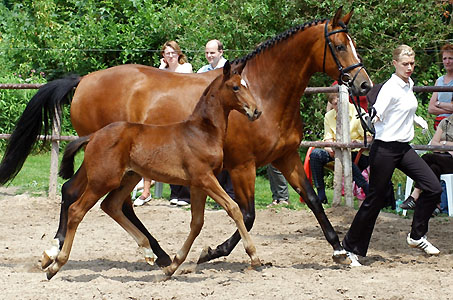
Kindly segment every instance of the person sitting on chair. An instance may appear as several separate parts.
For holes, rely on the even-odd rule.
[[[324,170],[324,166],[328,163],[334,160],[334,149],[327,147],[323,149],[317,148],[312,151],[310,155],[310,169],[311,167],[313,181],[318,193],[318,197],[323,203],[327,203],[327,198],[325,193]],[[324,142],[336,142],[336,122],[338,97],[338,93],[332,93],[328,95],[328,100],[333,108],[325,114],[324,121]],[[369,164],[367,155],[362,154],[359,159],[358,164],[352,164],[352,168],[353,180],[356,182],[357,186],[363,189],[365,196],[368,192],[368,183],[362,175],[362,171],[367,168]],[[356,117],[356,113],[354,105],[348,102],[349,111],[350,129],[350,136],[352,141],[363,141],[364,137],[364,132],[359,119]],[[354,160],[358,154],[358,149],[352,150],[352,160]]]
[[[446,152],[436,152],[424,154],[422,158],[432,170],[439,179],[441,174],[448,174],[453,173],[453,151],[448,151]],[[447,118],[441,120],[431,141],[430,145],[444,145],[453,146],[453,115],[451,115]],[[416,202],[422,190],[419,188],[417,183],[415,183],[415,187],[413,193],[399,206],[403,209],[414,209],[416,205]],[[441,212],[448,212],[447,202],[445,198],[433,212],[433,215],[437,215]]]

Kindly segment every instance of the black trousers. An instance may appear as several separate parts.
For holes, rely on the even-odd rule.
[[[413,218],[411,236],[414,239],[419,239],[427,233],[428,229],[428,223],[432,213],[440,199],[442,189],[438,178],[424,161],[412,148],[408,143],[392,142],[384,142],[376,139],[371,146],[370,155],[370,165],[369,194],[359,209],[343,241],[343,246],[346,250],[362,256],[366,256],[374,227],[380,210],[385,206],[386,198],[389,195],[388,190],[390,181],[395,168],[399,169],[414,180],[423,191],[418,199]]]

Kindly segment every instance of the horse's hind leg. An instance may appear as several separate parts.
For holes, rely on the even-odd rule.
[[[68,210],[71,204],[73,204],[81,195],[85,189],[87,183],[85,169],[82,165],[73,177],[65,183],[63,184],[62,191],[62,198],[60,211],[60,215],[59,226],[53,241],[50,249],[44,251],[41,260],[41,266],[44,270],[46,268],[53,262],[63,246],[67,229],[68,214]]]
[[[332,257],[336,263],[349,264],[346,252],[341,245],[337,234],[326,215],[321,202],[317,196],[307,178],[301,161],[298,153],[296,150],[290,154],[288,154],[282,159],[273,162],[274,166],[279,169],[297,193],[302,196],[308,206],[313,212],[328,242],[332,245],[334,252]]]
[[[190,225],[190,232],[188,236],[181,249],[177,253],[174,258],[172,262],[168,267],[164,268],[164,273],[168,276],[173,275],[177,268],[183,263],[186,258],[195,239],[199,234],[202,228],[204,221],[204,214],[206,199],[206,193],[198,188],[192,186],[190,187],[191,207],[191,213],[192,217]]]
[[[52,264],[48,267],[46,271],[47,275],[47,279],[51,279],[68,261],[74,238],[77,228],[80,223],[85,215],[94,205],[97,201],[103,194],[96,194],[88,187],[83,194],[80,199],[71,205],[68,211],[68,222],[66,234],[65,241],[61,250],[56,257]]]
[[[241,169],[236,169],[230,170],[230,174],[233,184],[236,200],[235,200],[238,204],[241,211],[246,229],[249,231],[253,226],[255,218],[254,191],[256,172],[255,165],[249,165],[246,167],[242,166]],[[241,239],[241,235],[237,229],[232,236],[214,249],[207,247],[201,254],[197,263],[199,264],[221,257],[229,255]]]
[[[161,247],[158,242],[148,231],[136,215],[134,211],[131,199],[130,194],[128,194],[125,201],[123,202],[122,211],[125,217],[148,239],[151,249],[146,251],[152,251],[157,257],[155,263],[160,267],[165,267],[171,264],[171,259],[170,257]],[[145,258],[146,260],[146,253]]]
[[[171,262],[170,258],[160,246],[155,238],[149,233],[133,211],[132,202],[129,194],[141,178],[137,173],[131,173],[125,175],[119,188],[109,193],[109,195],[105,198],[101,204],[101,208],[111,217],[124,229],[131,235],[144,252],[145,260],[150,264],[154,264],[154,256],[153,251],[158,257],[155,263],[161,267],[168,266]],[[145,231],[148,234],[144,234]]]

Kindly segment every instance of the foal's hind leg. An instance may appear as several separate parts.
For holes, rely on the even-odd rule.
[[[192,186],[190,187],[191,207],[191,213],[192,217],[190,225],[190,231],[189,235],[184,243],[182,247],[177,253],[174,258],[172,262],[168,267],[164,268],[164,273],[168,276],[172,276],[177,269],[185,260],[195,239],[199,234],[202,228],[204,221],[204,214],[206,199],[206,193],[198,188]]]
[[[68,214],[68,210],[71,204],[73,204],[81,195],[85,189],[87,184],[86,177],[85,169],[82,165],[73,177],[65,183],[63,184],[62,191],[62,198],[60,211],[60,215],[59,226],[56,234],[52,243],[52,247],[49,249],[44,251],[41,260],[41,267],[44,269],[48,267],[55,259],[64,243],[67,228]]]
[[[60,270],[62,266],[66,264],[69,258],[70,253],[75,234],[78,226],[87,212],[89,211],[103,194],[95,194],[88,186],[80,199],[71,205],[68,211],[68,222],[66,234],[65,241],[61,250],[58,254],[53,263],[46,269],[47,277],[49,280]]]
[[[294,151],[293,153],[287,155],[282,159],[278,160],[273,163],[282,173],[290,184],[299,195],[302,196],[308,206],[314,213],[328,242],[332,245],[334,252],[332,257],[335,262],[345,264],[351,263],[347,257],[346,252],[341,245],[337,234],[326,215],[321,202],[317,196],[307,178],[301,161],[298,152]]]
[[[154,264],[154,256],[153,251],[159,253],[156,263],[159,267],[167,266],[171,263],[171,259],[160,246],[157,241],[149,233],[133,211],[130,193],[141,178],[139,175],[134,173],[125,176],[122,181],[121,187],[109,193],[109,195],[105,198],[101,204],[101,208],[111,217],[124,229],[131,235],[144,252],[145,260],[150,264]],[[148,236],[143,233],[144,230],[148,235]],[[129,215],[125,215],[125,210]]]
[[[238,230],[243,242],[246,253],[250,256],[251,260],[251,267],[258,267],[262,265],[256,253],[256,249],[248,231],[245,225],[242,214],[237,203],[233,201],[223,189],[218,182],[213,174],[204,178],[203,179],[204,187],[210,197],[214,199],[217,203],[223,207],[228,214],[235,222]]]

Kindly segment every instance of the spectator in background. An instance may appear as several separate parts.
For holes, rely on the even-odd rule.
[[[161,53],[162,57],[160,61],[161,62],[159,69],[165,70],[170,72],[187,73],[192,73],[192,65],[188,61],[186,56],[182,52],[177,42],[173,41],[168,41],[162,46]],[[170,204],[174,205],[183,206],[190,204],[190,192],[189,187],[170,184],[171,191],[170,200]],[[144,187],[142,195],[134,201],[134,206],[140,206],[149,201],[152,196],[150,190],[150,188],[153,183],[151,179],[144,178]]]
[[[214,39],[207,42],[205,49],[205,57],[209,64],[205,65],[198,70],[197,73],[201,73],[209,71],[220,68],[222,68],[227,60],[223,56],[223,44],[218,40]],[[216,177],[222,187],[229,196],[235,201],[235,196],[232,182],[228,171],[224,169],[219,173]]]
[[[218,40],[215,39],[213,40],[208,41],[205,47],[205,57],[209,64],[205,65],[198,70],[197,73],[201,73],[224,67],[226,60],[223,56],[223,44]]]
[[[441,120],[450,116],[453,112],[453,92],[434,92],[430,100],[428,108],[428,112],[432,114],[436,115],[434,125],[434,129],[436,129]],[[438,86],[446,86],[453,87],[453,44],[445,44],[441,49],[442,62],[444,67],[447,73],[437,79],[435,85]]]
[[[327,197],[325,192],[324,171],[324,166],[328,163],[335,160],[334,159],[335,154],[333,149],[329,147],[323,148],[325,149],[315,148],[310,155],[310,165],[314,185],[317,191],[318,197],[323,203],[327,203]],[[330,93],[328,96],[328,101],[331,105],[332,109],[325,114],[324,121],[324,142],[336,142],[336,122],[338,98],[338,93]],[[353,179],[360,188],[364,191],[365,195],[368,194],[368,183],[362,174],[362,171],[368,167],[368,156],[361,154],[357,166],[356,164],[352,164]],[[359,119],[355,116],[357,115],[356,110],[353,104],[349,103],[350,137],[352,141],[363,141],[364,137],[364,132]],[[353,162],[358,154],[358,149],[356,149],[351,152]]]

